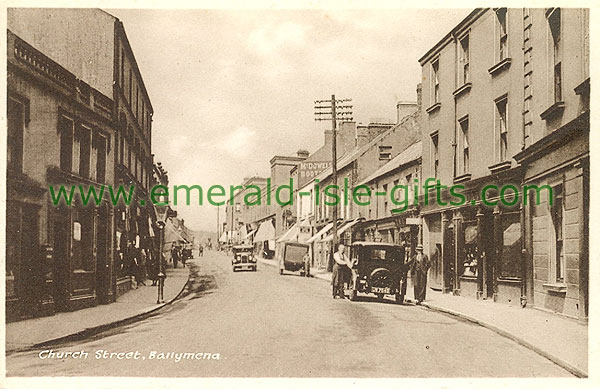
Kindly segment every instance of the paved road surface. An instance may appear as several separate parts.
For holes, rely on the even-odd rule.
[[[120,376],[213,377],[217,376],[302,377],[494,377],[569,376],[568,372],[533,352],[484,328],[413,305],[398,306],[390,300],[383,303],[367,298],[357,302],[331,299],[330,285],[323,281],[291,275],[280,276],[275,268],[259,265],[258,272],[232,272],[229,258],[222,254],[208,251],[204,257],[197,260],[200,270],[191,294],[166,309],[159,315],[129,326],[113,330],[89,340],[52,348],[53,352],[82,351],[89,353],[87,359],[40,359],[38,351],[15,354],[7,358],[7,376]],[[151,355],[168,352],[187,353],[210,353],[211,359],[150,359]],[[96,359],[96,352],[139,352],[137,359]]]

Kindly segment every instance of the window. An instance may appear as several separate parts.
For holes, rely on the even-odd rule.
[[[7,131],[8,135],[7,144],[7,165],[9,169],[17,172],[21,172],[23,168],[23,140],[25,121],[25,106],[19,102],[9,98],[7,102]]]
[[[391,160],[391,156],[392,146],[379,146],[379,160]]]
[[[60,143],[60,169],[65,172],[71,173],[73,168],[73,147],[74,125],[74,121],[64,116],[60,116],[59,121]]]
[[[565,282],[565,260],[563,230],[564,232],[564,201],[563,184],[559,184],[554,186],[552,192],[554,199],[551,206],[551,213],[554,237],[554,247],[553,258],[555,270],[555,278],[556,282]]]
[[[133,84],[132,75],[132,71],[130,68],[129,72],[129,76],[128,93],[128,102],[131,106],[132,98],[132,82]]]
[[[508,160],[508,145],[507,141],[508,136],[507,121],[507,98],[505,97],[496,102],[496,112],[497,132],[499,135],[499,157],[501,162]]]
[[[502,219],[501,223],[502,227],[502,243],[500,257],[500,277],[505,278],[521,278],[521,231],[520,216],[519,212],[512,212],[510,213],[502,214]]]
[[[90,178],[90,167],[91,145],[91,129],[81,126],[79,129],[79,144],[80,148],[79,159],[79,174],[81,177]]]
[[[438,178],[439,160],[439,136],[437,130],[436,133],[432,134],[431,137],[431,152],[433,176],[434,178]]]
[[[406,178],[407,191],[408,193],[405,198],[409,203],[413,196],[412,175],[413,174],[408,174],[405,178]]]
[[[462,157],[462,172],[465,174],[469,172],[469,122],[468,117],[460,121],[461,134],[462,146],[463,150]]]
[[[99,134],[95,134],[95,138],[94,145],[96,157],[96,181],[102,183],[103,183],[105,179],[106,165],[106,154],[107,142],[105,137]]]
[[[387,197],[388,189],[388,184],[384,184],[382,188],[383,189],[383,193],[387,193],[386,194],[384,197],[383,210],[383,214],[386,215],[388,214],[388,195]]]
[[[94,220],[94,209],[91,207],[75,207],[73,213],[72,246],[72,269],[77,270],[92,271],[94,267],[93,238]]]
[[[121,55],[120,74],[120,85],[122,89],[124,87],[124,83],[125,71],[124,72],[125,64],[125,56],[124,49],[121,49]]]
[[[433,60],[431,70],[432,68],[432,93],[433,91],[432,99],[434,104],[440,102],[439,87],[439,59],[438,59],[434,61]]]
[[[459,78],[459,82],[461,86],[469,82],[469,34],[460,39],[460,59]]]
[[[498,34],[498,50],[499,56],[498,61],[508,58],[508,45],[507,22],[507,8],[501,8],[496,11]]]
[[[124,154],[124,138],[122,134],[119,137],[119,163],[122,164],[123,164]]]
[[[551,37],[553,53],[553,74],[554,102],[558,102],[562,101],[562,68],[561,63],[562,59],[561,26],[561,9],[559,8],[551,10],[548,16],[548,21]]]

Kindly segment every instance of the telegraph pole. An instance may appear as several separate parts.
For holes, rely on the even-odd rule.
[[[340,99],[336,100],[335,95],[331,95],[331,100],[315,100],[315,121],[322,121],[331,120],[332,124],[332,176],[333,184],[336,189],[336,193],[339,193],[338,187],[337,174],[337,121],[352,121],[352,105],[348,104],[344,105],[344,103],[348,103],[352,101],[351,99]],[[338,208],[337,201],[333,208],[333,220],[332,231],[333,235],[332,244],[332,254],[336,247],[338,242],[337,230]],[[331,260],[328,260],[328,270],[330,270]]]

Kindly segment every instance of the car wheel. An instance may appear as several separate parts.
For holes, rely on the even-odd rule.
[[[280,268],[279,270],[279,274],[282,275],[283,275],[283,269]]]
[[[238,270],[236,269],[238,268],[234,267],[232,268],[233,272],[236,272]]]
[[[305,276],[305,272],[303,271],[301,271],[300,274],[301,277],[304,277]]]
[[[377,296],[377,300],[379,301],[383,301],[384,297],[384,294],[382,293],[378,293]]]
[[[254,270],[256,273],[257,269],[257,266],[254,266],[253,268],[253,272]]]
[[[396,293],[395,295],[395,299],[396,303],[402,305],[404,302],[405,295],[400,293]]]

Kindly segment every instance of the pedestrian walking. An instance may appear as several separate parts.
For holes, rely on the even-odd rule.
[[[172,259],[174,268],[177,268],[177,264],[179,260],[179,251],[177,246],[173,245],[171,252]]]
[[[155,254],[154,250],[148,250],[148,256],[146,264],[147,266],[147,270],[148,277],[152,282],[152,286],[153,286],[157,285],[159,269],[159,266],[158,259]]]
[[[339,243],[337,250],[333,255],[334,261],[333,271],[332,276],[332,290],[333,298],[345,298],[344,291],[344,284],[347,283],[347,274],[350,269],[350,263],[345,251],[346,251],[346,247],[343,243]]]
[[[426,296],[427,282],[427,274],[431,264],[429,259],[427,255],[423,254],[423,246],[419,243],[416,248],[416,253],[413,258],[413,262],[411,268],[411,276],[413,280],[414,292],[414,297],[417,304],[421,304],[421,302],[425,300]]]

